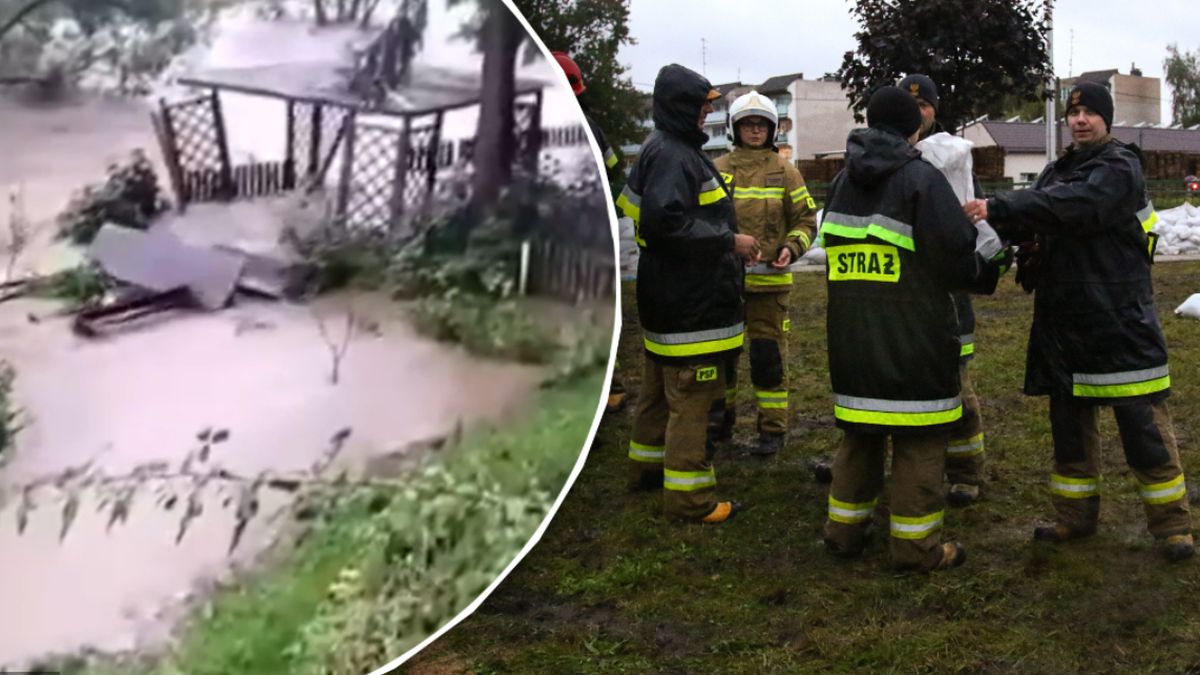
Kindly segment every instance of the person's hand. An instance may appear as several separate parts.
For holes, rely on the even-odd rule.
[[[988,215],[987,210],[987,201],[983,199],[978,199],[967,202],[963,206],[964,212],[973,224],[983,220],[987,220]]]
[[[781,247],[777,260],[772,263],[773,267],[780,269],[784,268],[790,265],[792,256],[790,249],[786,247]]]
[[[742,234],[735,234],[735,254],[744,261],[747,266],[757,264],[761,257],[759,244],[755,238],[751,236]]]

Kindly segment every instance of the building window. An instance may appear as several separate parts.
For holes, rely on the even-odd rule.
[[[1033,182],[1037,180],[1039,174],[1035,173],[1022,172],[1020,175],[1020,182]]]

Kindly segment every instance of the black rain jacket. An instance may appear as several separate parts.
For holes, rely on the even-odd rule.
[[[847,140],[846,167],[832,181],[820,231],[827,251],[827,333],[830,375],[838,427],[862,433],[927,433],[935,428],[950,428],[963,421],[959,367],[959,322],[952,293],[960,291],[994,292],[999,268],[987,265],[975,251],[976,232],[945,177],[899,135],[878,129],[855,129]]]
[[[1001,192],[987,202],[989,222],[1007,229],[1037,234],[1041,248],[1040,277],[1035,290],[1033,321],[1028,348],[1024,392],[1029,395],[1068,395],[1096,404],[1150,403],[1168,397],[1170,392],[1167,349],[1155,305],[1151,274],[1152,254],[1148,231],[1157,218],[1146,194],[1139,149],[1115,141],[1079,148],[1073,144],[1061,158],[1047,165],[1031,189]]]
[[[734,206],[715,165],[700,149],[708,137],[696,124],[711,86],[706,78],[674,63],[661,69],[654,88],[654,130],[646,139],[617,204],[635,223],[635,237],[640,249],[637,279],[637,303],[647,357],[658,362],[678,365],[717,362],[742,347],[744,324],[744,265],[734,253],[734,238],[737,228]]]

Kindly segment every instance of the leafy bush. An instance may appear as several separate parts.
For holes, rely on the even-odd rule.
[[[473,353],[483,356],[509,359],[524,363],[546,363],[553,359],[560,346],[520,307],[512,300],[498,301],[486,296],[450,289],[442,293],[420,299],[409,312],[418,330],[438,340],[459,343]]]
[[[67,301],[72,309],[89,305],[101,299],[112,287],[111,281],[96,265],[82,264],[36,280],[30,290],[34,295]]]
[[[126,163],[117,163],[109,166],[109,175],[103,183],[87,186],[73,197],[63,213],[58,216],[59,237],[69,239],[76,244],[89,244],[106,222],[142,230],[148,229],[153,219],[168,208],[169,204],[162,196],[157,176],[151,163],[142,151],[136,149]]]

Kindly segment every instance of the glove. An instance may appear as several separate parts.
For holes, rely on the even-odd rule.
[[[1027,293],[1032,293],[1038,284],[1041,271],[1040,267],[1042,256],[1039,241],[1035,240],[1022,242],[1019,246],[1015,256],[1016,263],[1018,268],[1015,280]]]
[[[989,264],[998,268],[997,279],[1002,278],[1012,266],[1015,256],[1014,252],[1011,246],[1006,246],[989,260]]]

